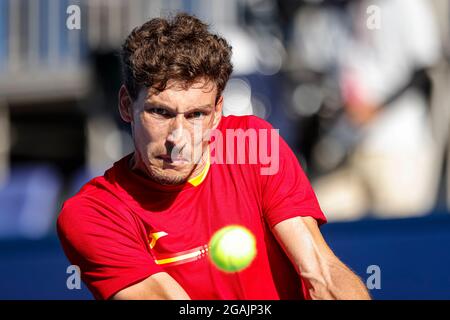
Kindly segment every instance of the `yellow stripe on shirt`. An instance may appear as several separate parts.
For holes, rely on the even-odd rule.
[[[200,174],[188,180],[188,184],[189,183],[195,187],[201,184],[204,180],[209,170],[210,164],[210,160],[209,147],[208,145],[207,153],[208,151],[208,155],[206,163]]]

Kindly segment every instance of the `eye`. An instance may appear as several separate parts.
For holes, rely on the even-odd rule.
[[[169,117],[170,115],[169,111],[163,108],[152,108],[148,111],[152,114],[164,117]]]
[[[205,113],[200,111],[195,111],[193,112],[188,114],[187,117],[189,119],[202,119],[205,115]]]

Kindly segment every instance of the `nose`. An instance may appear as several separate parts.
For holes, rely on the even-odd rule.
[[[184,146],[185,134],[184,129],[183,118],[184,118],[182,114],[178,114],[172,121],[171,125],[169,129],[170,130],[167,139],[168,142],[177,147],[182,147],[183,144]]]

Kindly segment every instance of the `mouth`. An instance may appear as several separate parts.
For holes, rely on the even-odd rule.
[[[181,156],[179,156],[172,158],[171,156],[167,155],[160,155],[156,157],[156,158],[163,161],[165,163],[173,165],[180,165],[189,163],[189,161]]]

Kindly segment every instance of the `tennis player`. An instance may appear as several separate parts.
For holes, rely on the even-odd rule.
[[[122,119],[131,126],[135,149],[133,153],[119,160],[101,176],[90,181],[73,197],[65,202],[57,222],[58,235],[68,259],[80,268],[82,278],[96,299],[370,299],[369,294],[361,280],[333,254],[321,234],[319,226],[326,222],[313,191],[293,152],[269,123],[255,116],[222,116],[223,90],[232,71],[230,46],[223,38],[208,31],[208,27],[198,19],[185,13],[168,19],[156,18],[133,30],[124,43],[122,53],[124,82],[119,92],[119,109]],[[208,257],[208,244],[214,232],[230,224],[240,225],[251,231],[256,239],[257,255],[250,265],[240,272],[225,272],[215,267]]]

